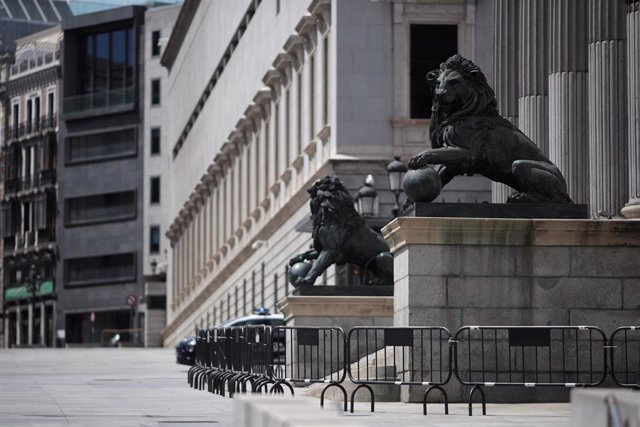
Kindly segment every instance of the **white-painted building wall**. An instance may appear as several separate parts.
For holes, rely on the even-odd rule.
[[[398,49],[406,53],[408,38],[397,36],[413,21],[435,23],[448,19],[459,25],[460,51],[473,57],[473,26],[475,10],[463,1],[428,4],[373,2],[366,0],[264,0],[260,2],[238,1],[202,1],[190,22],[169,73],[167,100],[169,107],[164,119],[175,156],[170,162],[171,207],[165,210],[170,222],[168,236],[172,243],[167,289],[168,325],[164,333],[165,345],[172,345],[197,327],[207,327],[250,312],[254,305],[263,305],[263,270],[264,274],[264,305],[275,311],[275,302],[289,291],[285,275],[288,258],[310,247],[311,235],[295,229],[308,215],[306,188],[317,178],[336,172],[354,193],[368,172],[376,175],[378,191],[387,188],[384,166],[395,153],[406,158],[426,147],[424,137],[429,122],[408,119],[407,95],[408,65],[398,66]],[[481,179],[463,178],[445,197],[481,201],[490,199],[490,185]],[[247,8],[258,5],[210,93],[205,89]],[[381,191],[381,214],[388,215],[392,206],[391,193]],[[331,268],[323,280],[332,285],[335,268]],[[287,127],[287,97],[291,97]]]

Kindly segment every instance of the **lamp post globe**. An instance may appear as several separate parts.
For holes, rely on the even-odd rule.
[[[400,210],[399,197],[403,190],[403,182],[405,175],[409,168],[401,161],[399,156],[394,156],[394,160],[387,165],[387,171],[390,191],[394,194],[395,202],[395,206],[393,209],[394,218],[398,216]]]
[[[366,177],[364,185],[358,190],[357,198],[358,210],[361,216],[372,216],[377,213],[378,203],[377,192],[374,187],[375,181],[372,175],[370,174]]]

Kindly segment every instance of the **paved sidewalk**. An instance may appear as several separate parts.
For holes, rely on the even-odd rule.
[[[0,425],[37,426],[71,425],[86,426],[233,426],[233,400],[189,388],[186,382],[187,367],[175,364],[173,351],[169,349],[22,349],[0,350]],[[450,407],[451,416],[442,415],[442,406],[434,405],[427,417],[422,416],[421,404],[376,403],[376,413],[367,412],[367,403],[357,402],[355,414],[347,414],[348,419],[367,426],[411,426],[419,424],[433,426],[498,426],[521,425],[544,427],[569,425],[570,411],[568,404],[540,404],[488,405],[489,416],[467,416],[466,405],[454,404]],[[324,410],[330,411],[337,410],[337,406],[330,401]]]

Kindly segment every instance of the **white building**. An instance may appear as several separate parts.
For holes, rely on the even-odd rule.
[[[210,326],[251,311],[256,305],[276,310],[276,302],[290,291],[285,275],[288,258],[308,248],[312,236],[296,230],[308,217],[308,188],[317,178],[336,173],[352,191],[361,185],[366,174],[373,173],[378,190],[387,188],[385,165],[397,154],[405,160],[424,149],[430,102],[426,97],[425,73],[456,52],[476,60],[490,78],[492,72],[491,1],[383,2],[364,0],[275,0],[185,1],[161,60],[169,70],[163,132],[173,150],[169,167],[171,200],[163,210],[172,223],[167,232],[171,245],[167,284],[168,319],[164,335],[164,345],[171,345],[198,326]],[[454,181],[440,197],[450,201],[481,201],[490,199],[490,185],[484,178],[460,178]],[[381,192],[381,215],[389,217],[393,202],[390,192]],[[334,268],[321,280],[335,283]]]
[[[160,333],[166,323],[166,285],[165,281],[169,243],[162,235],[169,227],[169,218],[162,213],[169,207],[169,169],[171,161],[171,145],[167,135],[167,129],[164,125],[162,111],[166,105],[167,71],[160,63],[161,54],[180,10],[180,5],[151,7],[145,11],[144,81],[144,87],[148,89],[144,96],[143,144],[144,150],[144,185],[143,252],[142,268],[145,279],[145,296],[142,303],[145,314],[145,346],[157,346],[163,344]]]

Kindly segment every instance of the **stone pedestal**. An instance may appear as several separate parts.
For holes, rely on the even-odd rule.
[[[278,304],[279,310],[284,313],[287,326],[334,326],[341,327],[347,333],[353,326],[389,326],[393,324],[393,296],[299,296],[291,295],[282,299]]]
[[[640,222],[619,220],[488,219],[468,218],[426,218],[402,217],[394,220],[382,230],[394,254],[395,283],[394,296],[394,326],[445,326],[452,332],[464,325],[589,325],[601,327],[608,336],[617,326],[637,324],[640,306]],[[540,392],[527,389],[521,398],[529,401],[567,399],[567,390],[546,388]],[[490,401],[517,401],[522,389],[497,388],[490,390]],[[446,386],[453,400],[462,399],[464,390],[455,380]]]

